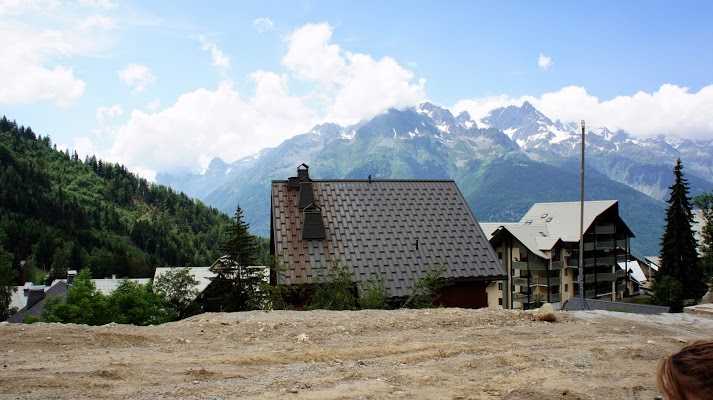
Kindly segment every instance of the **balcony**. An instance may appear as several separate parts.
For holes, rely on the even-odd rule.
[[[596,274],[589,274],[585,275],[585,283],[592,283],[596,281]]]
[[[596,244],[596,249],[599,250],[610,251],[616,248],[616,241],[612,240],[610,241],[598,241]]]
[[[589,291],[585,291],[585,297],[588,298],[595,298],[595,290],[587,290]]]
[[[616,273],[615,272],[617,278],[622,278],[626,277],[626,271],[624,270],[617,270]]]
[[[535,294],[531,296],[531,300],[530,303],[543,303],[547,302],[547,295],[541,294]]]
[[[517,261],[512,264],[513,269],[528,269],[528,262],[526,261]]]
[[[527,286],[528,284],[528,280],[527,278],[517,277],[518,278],[513,278],[513,283],[514,285],[523,286]]]
[[[523,303],[527,303],[528,301],[528,296],[527,294],[515,292],[512,297],[513,301]]]
[[[620,283],[622,284],[618,284],[616,287],[617,292],[624,292],[627,288],[627,287],[626,283]]]
[[[552,261],[551,264],[551,269],[555,270],[558,269],[564,269],[565,267],[565,262],[563,261]]]
[[[616,227],[613,225],[598,225],[596,226],[595,227],[595,234],[612,234],[616,233]]]
[[[561,300],[561,294],[559,293],[552,293],[554,294],[550,294],[550,302],[560,302]]]
[[[616,280],[616,274],[614,273],[597,273],[596,276],[596,280],[599,282],[608,281],[612,281]]]
[[[524,287],[529,286],[531,287],[536,286],[555,286],[561,284],[561,277],[553,277],[549,278],[543,277],[535,277],[530,279],[522,277],[517,277],[513,279],[513,284]]]

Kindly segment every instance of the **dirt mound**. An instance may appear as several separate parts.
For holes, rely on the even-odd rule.
[[[328,311],[294,312],[284,311],[204,314],[156,327],[138,327],[111,324],[99,327],[41,323],[30,325],[0,324],[0,391],[5,398],[32,399],[59,398],[154,399],[308,398],[321,399],[437,398],[443,399],[652,399],[656,396],[655,371],[658,360],[689,342],[708,337],[713,330],[713,319],[684,314],[653,316],[600,312],[557,313],[557,322],[540,321],[535,312],[499,310],[432,309],[412,310],[332,312]]]

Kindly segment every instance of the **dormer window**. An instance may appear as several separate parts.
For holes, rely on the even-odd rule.
[[[309,208],[304,210],[303,214],[302,239],[305,240],[321,240],[326,238],[326,234],[324,224],[322,217],[321,209],[312,203]]]

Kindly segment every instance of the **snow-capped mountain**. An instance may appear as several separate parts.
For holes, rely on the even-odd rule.
[[[516,218],[537,201],[569,201],[579,199],[579,163],[581,151],[581,128],[579,124],[553,121],[526,102],[520,107],[513,106],[492,110],[483,120],[475,121],[465,112],[455,116],[447,109],[426,102],[413,109],[389,110],[369,120],[345,127],[334,124],[317,125],[308,132],[293,137],[274,148],[264,149],[257,154],[228,164],[216,158],[204,173],[177,177],[159,175],[157,180],[232,214],[238,204],[242,206],[254,232],[263,236],[269,236],[269,186],[271,180],[293,176],[297,166],[303,163],[310,165],[310,175],[317,178],[388,179],[455,179],[479,221],[503,221]],[[713,145],[709,142],[674,140],[664,137],[641,140],[633,138],[626,132],[597,127],[586,131],[587,195],[590,199],[620,199],[622,213],[634,231],[643,253],[655,254],[663,221],[664,199],[673,180],[672,168],[678,156],[683,160],[693,195],[713,189]]]

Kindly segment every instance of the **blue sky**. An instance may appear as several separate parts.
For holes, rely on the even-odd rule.
[[[456,112],[467,110],[478,120],[492,108],[529,101],[551,118],[572,121],[587,120],[589,125],[628,130],[635,138],[664,134],[706,140],[713,139],[713,26],[709,20],[713,7],[710,2],[618,1],[577,2],[551,1],[466,1],[458,2],[408,1],[227,1],[223,2],[87,0],[66,2],[56,0],[0,1],[0,112],[43,135],[49,134],[57,145],[118,162],[150,178],[157,172],[199,172],[216,155],[230,162],[308,130],[316,123],[335,122],[345,125],[373,116],[390,107],[408,107],[427,100]]]

